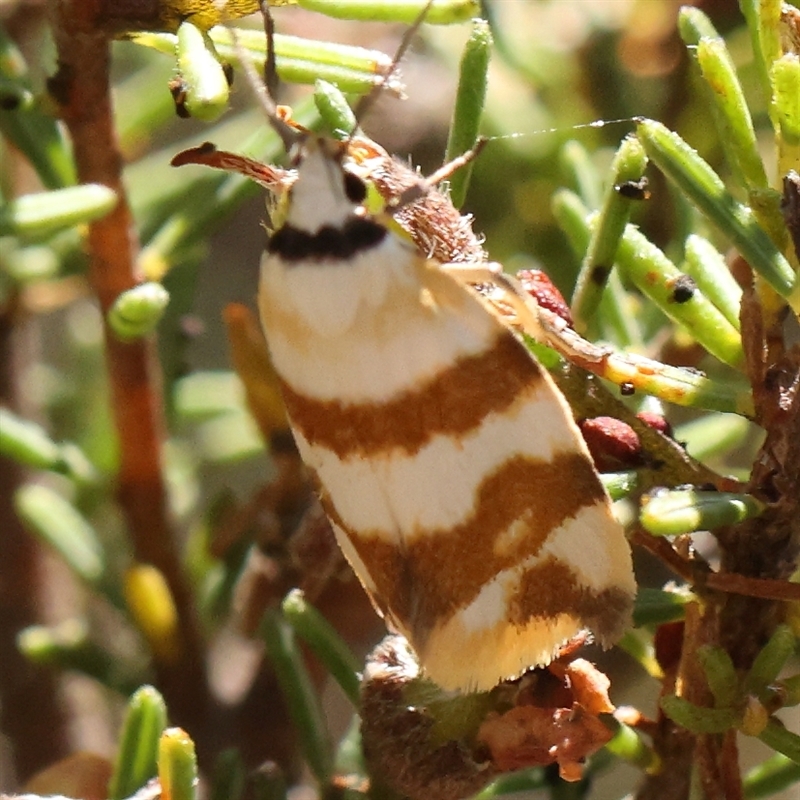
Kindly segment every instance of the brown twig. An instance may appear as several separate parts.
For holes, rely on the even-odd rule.
[[[698,573],[695,564],[685,559],[677,552],[669,541],[663,538],[652,536],[640,529],[635,529],[631,535],[631,543],[640,546],[658,558],[676,574],[688,583],[692,585],[697,582]]]
[[[784,580],[748,577],[740,574],[728,573],[709,573],[704,583],[708,588],[730,593],[768,600],[791,601],[800,602],[800,584],[794,583]]]
[[[712,702],[702,667],[696,656],[697,648],[704,644],[716,641],[718,634],[718,618],[717,607],[712,603],[705,605],[700,602],[693,602],[686,605],[686,617],[682,629],[682,641],[679,653],[673,652],[665,662],[663,654],[659,660],[664,672],[661,695],[679,694],[691,702],[701,706],[711,706]],[[697,749],[698,737],[675,723],[661,711],[658,715],[656,731],[653,740],[653,748],[663,764],[657,773],[647,775],[635,794],[636,800],[686,800],[689,796],[692,774],[698,754]]]
[[[153,341],[143,340],[122,344],[106,327],[106,358],[115,426],[120,444],[118,498],[126,520],[137,560],[157,566],[168,583],[178,611],[182,637],[180,658],[173,664],[156,664],[160,684],[175,720],[198,722],[207,710],[209,696],[205,677],[204,650],[189,588],[184,577],[173,530],[168,520],[165,486],[161,469],[161,447],[164,436],[159,372]],[[52,0],[51,12],[60,70],[49,83],[72,139],[79,181],[102,183],[118,192],[119,204],[107,217],[89,225],[90,281],[105,314],[118,295],[141,281],[135,265],[138,245],[121,178],[122,164],[113,126],[109,81],[110,43],[106,32],[94,26],[103,5],[99,0]]]
[[[663,538],[651,536],[641,530],[636,530],[631,537],[632,543],[642,547],[658,558],[674,572],[689,583],[712,590],[767,600],[789,601],[800,602],[800,584],[785,580],[750,577],[741,574],[725,572],[715,572],[698,569],[698,562],[687,561]]]

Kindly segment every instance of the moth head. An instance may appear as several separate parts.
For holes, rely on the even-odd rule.
[[[359,211],[367,195],[367,188],[364,181],[344,165],[347,154],[347,142],[341,142],[318,136],[309,135],[294,149],[292,160],[298,174],[298,179],[291,191],[292,200],[286,221],[296,227],[314,233],[324,226],[340,226]]]
[[[348,167],[346,163],[349,153],[350,138],[344,141],[338,141],[322,137],[307,137],[306,141],[297,149],[293,157],[293,165],[302,171],[302,164],[315,149],[322,158],[323,163],[327,163],[332,183],[340,182],[344,197],[354,205],[362,205],[367,195],[367,187],[365,181]]]

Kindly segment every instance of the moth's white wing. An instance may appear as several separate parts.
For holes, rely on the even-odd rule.
[[[378,247],[357,255],[347,263],[331,261],[287,266],[275,255],[264,258],[260,301],[262,316],[277,371],[284,382],[288,410],[304,460],[318,473],[323,499],[345,553],[379,609],[409,639],[431,679],[448,688],[487,688],[531,665],[548,662],[560,644],[582,628],[591,628],[602,641],[615,640],[627,623],[634,589],[629,551],[565,403],[547,375],[514,337],[474,296],[392,236]]]

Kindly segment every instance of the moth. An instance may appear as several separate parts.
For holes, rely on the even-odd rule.
[[[258,302],[263,326],[300,454],[318,480],[321,500],[343,551],[387,626],[407,637],[427,677],[447,690],[486,690],[532,666],[547,664],[567,640],[586,628],[606,647],[618,639],[629,623],[635,586],[629,547],[567,405],[552,380],[497,311],[473,287],[469,265],[446,266],[433,261],[388,226],[386,219],[365,211],[366,183],[345,167],[346,144],[309,134],[300,143],[293,158],[298,174],[289,192],[284,222],[270,237],[262,262]]]
[[[388,214],[367,211],[367,183],[347,162],[352,144],[289,129],[273,108],[269,119],[287,143],[294,138],[292,173],[203,147],[178,155],[172,164],[201,163],[240,170],[285,196],[283,220],[270,236],[262,262],[258,300],[262,324],[299,452],[318,482],[320,498],[344,554],[388,627],[408,639],[426,676],[446,690],[483,691],[534,666],[548,664],[568,640],[588,629],[604,647],[615,643],[629,625],[635,589],[630,549],[564,397],[499,309],[511,307],[531,334],[552,332],[552,325],[538,326],[536,305],[517,285],[481,261],[444,264],[434,260],[398,231]]]

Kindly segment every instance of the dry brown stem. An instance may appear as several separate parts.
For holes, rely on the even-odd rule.
[[[702,601],[688,605],[679,665],[673,676],[667,669],[663,693],[675,693],[700,707],[713,707],[704,673],[695,655],[703,644],[725,648],[739,672],[744,675],[782,617],[782,601],[799,599],[800,588],[787,580],[797,564],[800,533],[800,350],[786,350],[777,333],[775,308],[764,309],[762,300],[752,290],[744,292],[742,330],[747,362],[747,372],[752,381],[757,419],[767,434],[757,456],[747,490],[767,504],[767,510],[761,517],[715,531],[722,559],[717,573],[699,569],[666,543],[638,534],[634,540],[662,558],[671,568],[694,585]],[[649,777],[637,796],[649,800],[682,800],[688,796],[689,784],[676,776],[688,776],[695,767],[699,784],[707,800],[740,800],[743,796],[735,730],[721,735],[694,735],[661,716],[654,745],[665,766],[659,775]]]

